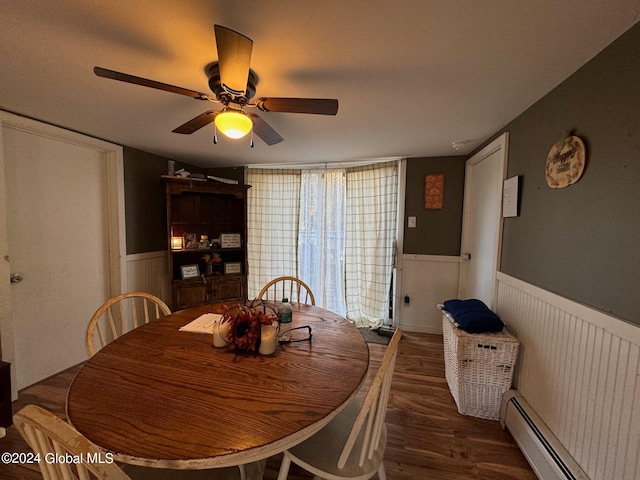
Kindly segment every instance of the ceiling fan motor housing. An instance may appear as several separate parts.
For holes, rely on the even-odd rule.
[[[231,100],[238,103],[246,103],[256,95],[256,86],[258,82],[258,76],[253,70],[249,70],[248,80],[245,94],[241,97],[232,98],[232,95],[225,90],[220,79],[220,72],[218,62],[213,62],[207,69],[207,75],[209,79],[208,83],[211,90],[221,102],[225,103]]]

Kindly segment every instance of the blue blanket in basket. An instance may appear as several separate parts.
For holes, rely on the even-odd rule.
[[[497,314],[490,310],[481,300],[475,299],[462,300],[458,299],[444,301],[444,309],[449,312],[456,322],[461,328],[470,333],[500,332],[503,328],[504,324]]]

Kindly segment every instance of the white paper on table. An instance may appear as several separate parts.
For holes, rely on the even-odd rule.
[[[214,323],[218,321],[222,318],[222,315],[210,313],[202,315],[186,325],[180,327],[179,331],[184,331],[198,333],[205,333],[212,334],[213,330]]]

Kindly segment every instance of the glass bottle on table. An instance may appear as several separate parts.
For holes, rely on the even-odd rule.
[[[281,304],[278,309],[278,317],[280,325],[279,335],[278,340],[281,342],[289,342],[291,339],[292,315],[293,309],[289,302],[287,297],[284,297]]]

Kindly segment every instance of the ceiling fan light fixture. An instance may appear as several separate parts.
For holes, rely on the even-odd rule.
[[[233,110],[225,110],[217,115],[214,120],[215,122],[216,128],[226,136],[233,139],[239,139],[247,135],[251,130],[253,126],[252,120],[242,112]]]

